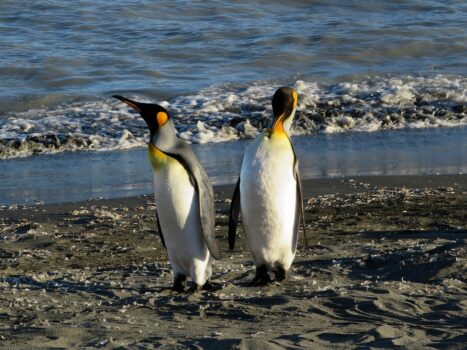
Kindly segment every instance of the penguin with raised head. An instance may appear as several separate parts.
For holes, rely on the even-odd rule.
[[[230,249],[234,249],[237,223],[240,212],[248,247],[252,255],[256,268],[256,274],[250,285],[263,285],[268,283],[272,280],[267,272],[273,272],[278,281],[284,280],[295,256],[298,239],[298,230],[301,219],[306,243],[306,237],[301,187],[297,158],[289,136],[290,128],[296,110],[298,98],[297,92],[289,87],[281,87],[275,93],[272,100],[272,106],[274,119],[271,126],[260,133],[252,143],[246,148],[243,158],[240,175],[233,196],[230,209],[228,238]]]
[[[127,104],[139,113],[147,124],[150,132],[150,137],[148,145],[148,156],[152,167],[154,178],[154,189],[155,201],[157,209],[156,213],[159,232],[162,242],[166,248],[174,276],[173,289],[180,292],[184,291],[184,283],[187,277],[191,278],[193,289],[198,290],[202,288],[207,289],[211,286],[211,257],[218,259],[219,255],[215,240],[214,223],[214,198],[212,186],[206,173],[189,144],[177,138],[174,125],[166,109],[159,105],[136,102],[121,96],[112,96]]]

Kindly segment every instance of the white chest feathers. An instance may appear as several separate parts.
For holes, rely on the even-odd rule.
[[[198,195],[191,182],[187,170],[175,159],[167,156],[159,150],[149,147],[149,158],[152,164],[154,179],[154,191],[157,210],[170,262],[175,275],[190,276],[193,282],[202,286],[211,276],[210,255],[204,240],[199,213],[199,204]]]
[[[294,257],[296,248],[296,234],[294,228],[296,212],[297,186],[294,174],[294,154],[288,137],[283,133],[273,133],[268,137],[268,133],[262,133],[247,149],[245,153],[240,176],[240,195],[242,219],[247,238],[248,245],[256,264],[272,265],[279,262],[284,268],[289,269]]]

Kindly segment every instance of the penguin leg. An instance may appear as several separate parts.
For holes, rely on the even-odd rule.
[[[280,282],[285,280],[287,276],[287,272],[283,265],[279,263],[276,263],[275,266],[274,271],[273,271],[276,278],[277,279],[275,280]]]
[[[211,291],[213,288],[213,286],[210,280],[207,280],[202,286],[197,284],[193,282],[189,290],[190,293],[197,293],[201,291],[202,290],[207,291]]]
[[[266,265],[263,264],[256,267],[256,274],[254,278],[249,284],[251,286],[262,286],[266,285],[271,282],[271,280],[268,274]]]
[[[212,270],[212,257],[210,257],[209,260],[208,264],[206,268],[205,277],[206,275],[206,281],[202,287],[203,290],[207,290],[208,291],[213,289],[213,286],[211,282]]]
[[[212,272],[211,258],[209,257],[207,261],[202,261],[198,260],[193,262],[190,270],[192,285],[190,288],[190,292],[198,292],[202,290],[206,290],[209,289]]]
[[[200,292],[202,290],[203,286],[196,284],[198,283],[193,282],[192,283],[188,291],[188,292],[192,294]]]
[[[174,279],[174,281],[172,289],[174,291],[181,293],[185,291],[184,284],[186,277],[185,275],[176,275]]]
[[[202,289],[208,291],[209,291],[213,289],[213,286],[210,280],[207,280],[203,286]]]

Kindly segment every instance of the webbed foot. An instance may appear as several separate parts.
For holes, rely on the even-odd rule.
[[[276,278],[276,281],[281,282],[285,280],[287,276],[287,272],[284,267],[280,264],[276,263],[278,264],[275,265],[274,274]]]
[[[254,278],[249,284],[251,286],[263,286],[269,284],[271,281],[270,277],[268,274],[266,265],[261,265],[257,267],[256,268],[256,274]]]
[[[183,293],[185,290],[184,282],[186,281],[186,276],[182,275],[176,275],[174,279],[172,290],[179,293]]]

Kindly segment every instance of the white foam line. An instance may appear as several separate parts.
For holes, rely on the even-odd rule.
[[[299,80],[294,83],[299,95],[298,113],[292,130],[293,134],[338,133],[350,131],[369,132],[386,129],[437,127],[450,127],[466,125],[467,78],[438,75],[432,78],[412,77],[376,77],[360,82],[345,82],[331,86]],[[110,98],[96,101],[73,103],[52,109],[42,108],[20,113],[13,113],[0,120],[0,158],[24,157],[37,153],[52,153],[68,151],[105,151],[141,147],[146,144],[147,132],[145,124],[136,113],[130,113],[128,107]],[[156,101],[171,111],[180,138],[193,143],[221,142],[238,139],[255,137],[259,130],[270,124],[271,112],[270,100],[277,86],[272,83],[256,83],[246,88],[240,89],[227,86],[211,86],[192,95],[176,97],[170,101]],[[150,102],[140,96],[129,97],[145,102]]]

